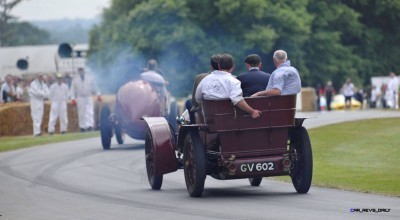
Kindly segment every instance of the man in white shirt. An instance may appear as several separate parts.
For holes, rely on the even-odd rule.
[[[79,125],[81,132],[89,131],[93,129],[94,123],[94,107],[92,97],[93,94],[97,94],[98,101],[101,101],[101,98],[99,90],[93,78],[86,75],[84,68],[78,68],[79,76],[74,78],[71,84],[71,102],[73,105],[77,104],[78,112]]]
[[[253,119],[260,117],[261,111],[251,108],[244,99],[242,95],[241,82],[231,75],[234,68],[234,64],[233,57],[229,54],[222,54],[218,62],[219,70],[215,70],[205,77],[199,84],[196,90],[195,96],[196,100],[208,99],[209,100],[214,100],[230,98],[233,104],[243,110],[250,114]]]
[[[49,120],[48,129],[49,134],[54,134],[55,129],[55,125],[58,117],[60,123],[60,131],[63,135],[67,130],[68,123],[67,110],[67,102],[69,94],[68,86],[63,82],[63,76],[61,72],[56,74],[57,81],[50,86],[49,97],[51,104]]]
[[[39,73],[37,77],[38,78],[31,82],[30,87],[28,92],[30,97],[30,101],[31,115],[33,122],[33,135],[36,136],[40,136],[41,134],[41,126],[43,117],[44,107],[44,101],[48,96],[49,91],[48,87],[44,82],[44,77],[42,73]]]
[[[352,83],[350,78],[348,78],[345,83],[342,87],[342,91],[345,98],[345,105],[346,109],[350,109],[351,108],[351,104],[352,98],[354,95],[354,87],[353,83]]]

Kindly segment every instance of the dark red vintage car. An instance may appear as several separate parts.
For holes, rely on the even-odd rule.
[[[161,117],[161,111],[159,97],[156,91],[150,83],[142,80],[135,80],[127,83],[120,87],[117,93],[114,111],[110,111],[114,108],[108,105],[102,106],[100,113],[100,126],[101,138],[103,149],[109,149],[111,144],[111,139],[114,134],[118,143],[123,145],[125,133],[129,135],[130,137],[143,140],[145,139],[148,128],[145,122],[140,118],[145,117]],[[177,112],[177,106],[173,98],[168,98],[169,107],[168,114],[165,118],[174,125],[176,124],[175,119]]]
[[[233,106],[230,100],[202,100],[202,112],[197,115],[197,124],[180,125],[179,132],[175,133],[164,117],[143,117],[149,128],[145,144],[145,156],[148,179],[152,189],[160,189],[163,181],[163,175],[183,167],[188,193],[193,197],[200,197],[203,193],[206,176],[210,175],[214,178],[222,180],[248,178],[252,186],[259,186],[263,177],[274,176],[290,175],[294,186],[298,193],[308,193],[312,178],[312,152],[311,145],[307,130],[302,125],[304,118],[295,118],[296,95],[285,96],[246,98],[246,102],[254,108],[262,111],[262,116],[257,119],[253,119],[246,113]]]

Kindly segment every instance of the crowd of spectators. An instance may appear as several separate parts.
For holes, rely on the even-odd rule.
[[[318,86],[316,87],[317,103],[317,111],[326,110],[331,111],[331,104],[334,100],[334,96],[341,95],[344,99],[344,108],[349,109],[353,108],[358,105],[360,109],[367,108],[388,108],[399,109],[399,86],[400,84],[399,79],[394,72],[389,72],[389,79],[385,81],[380,85],[372,85],[364,90],[363,88],[355,86],[351,81],[351,79],[347,79],[345,83],[338,89],[339,93],[336,92],[335,87],[332,83],[332,81],[328,81],[324,87]],[[356,100],[360,104],[355,104],[352,100]]]
[[[4,105],[5,103],[18,102],[29,102],[30,100],[28,92],[31,82],[35,79],[35,75],[29,75],[17,76],[9,74],[4,77],[4,79],[0,78],[0,105]],[[48,74],[44,75],[44,81],[49,88],[56,80],[55,73],[53,74]],[[67,85],[71,84],[72,79],[69,75],[65,75],[64,81]]]

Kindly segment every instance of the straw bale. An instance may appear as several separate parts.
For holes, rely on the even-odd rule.
[[[0,136],[33,135],[33,127],[30,108],[30,103],[5,103],[0,106]],[[98,117],[100,113],[101,106],[105,105],[109,105],[113,111],[115,104],[115,96],[104,96],[102,102],[97,102],[96,97],[93,97],[94,103],[95,127],[97,129],[99,122]],[[69,102],[67,106],[68,116],[68,122],[69,120],[67,131],[70,132],[75,132],[79,131],[77,107],[71,105]],[[41,129],[43,133],[47,133],[48,127],[49,116],[50,108],[50,102],[45,102],[44,114]],[[56,128],[56,132],[59,132],[59,122],[57,119]]]
[[[316,96],[315,89],[311,87],[303,87],[301,93],[302,91],[302,111],[315,111],[316,109]]]

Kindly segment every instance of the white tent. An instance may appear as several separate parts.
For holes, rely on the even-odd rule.
[[[68,73],[72,73],[76,72],[77,68],[85,66],[86,59],[85,57],[65,58],[60,58],[58,54],[58,49],[59,45],[40,45],[36,46],[28,46],[6,47],[0,47],[0,76],[3,81],[5,75],[10,74],[14,75],[19,76],[27,74],[35,74],[40,72],[46,74],[58,72]],[[88,44],[79,44],[77,45],[71,45],[74,51],[88,51]],[[25,59],[28,63],[28,67],[26,70],[22,70],[17,67],[17,61],[21,59]]]

